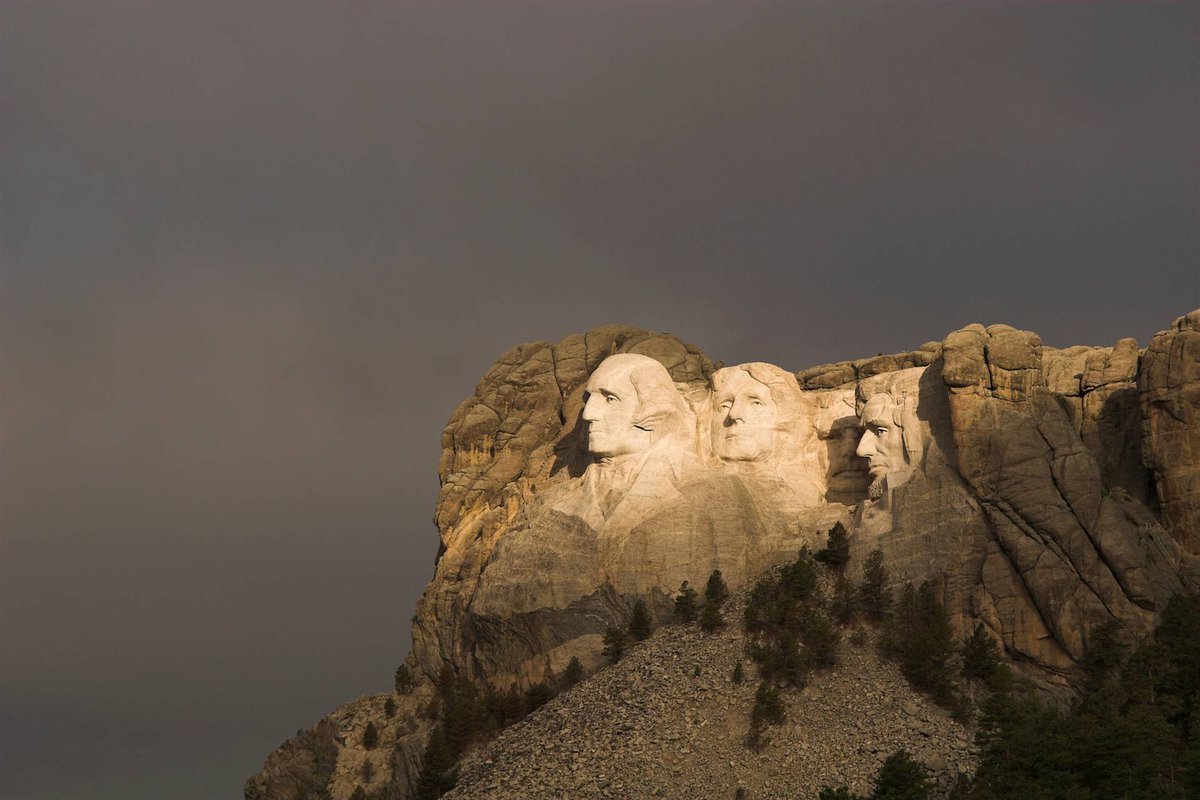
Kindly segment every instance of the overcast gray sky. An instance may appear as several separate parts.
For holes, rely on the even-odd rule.
[[[1058,346],[1148,337],[1200,303],[1198,6],[1194,4],[494,4],[1,2],[0,7],[0,642],[0,799],[81,798],[208,800],[240,796],[242,782],[284,738],[356,695],[385,690],[408,645],[408,621],[437,549],[432,517],[441,426],[498,355],[510,346],[618,321],[673,332],[727,363],[766,359],[789,369],[910,348],[973,321],[1013,323]]]

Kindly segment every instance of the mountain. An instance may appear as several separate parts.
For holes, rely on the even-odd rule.
[[[929,582],[960,641],[982,623],[1019,677],[1051,693],[1069,693],[1081,680],[1080,666],[1095,632],[1116,621],[1131,639],[1147,633],[1171,596],[1200,583],[1200,309],[1178,319],[1141,351],[1131,338],[1109,347],[1048,348],[1032,333],[1001,325],[971,325],[910,352],[820,366],[793,373],[763,362],[723,368],[674,336],[613,325],[562,340],[521,345],[505,353],[454,413],[442,435],[441,491],[434,517],[442,540],[435,573],[418,604],[408,668],[418,679],[412,693],[355,700],[284,744],[246,784],[247,799],[367,795],[410,796],[433,723],[427,715],[439,676],[504,691],[557,683],[573,657],[590,673],[604,666],[602,638],[610,626],[623,627],[639,598],[657,619],[667,618],[683,580],[698,586],[717,568],[736,593],[774,566],[824,544],[825,531],[840,522],[849,532],[849,572],[856,575],[868,553],[880,550],[893,584]],[[373,747],[362,744],[368,725],[379,734]],[[853,727],[853,714],[831,724]]]

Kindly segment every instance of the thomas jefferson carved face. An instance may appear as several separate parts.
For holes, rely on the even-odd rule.
[[[654,359],[636,354],[618,354],[605,359],[590,377],[585,388],[585,404],[582,415],[587,428],[587,449],[593,456],[607,459],[648,450],[656,441],[676,428],[685,409],[682,399],[665,368]]]
[[[872,500],[882,496],[885,480],[890,472],[899,472],[905,468],[905,451],[901,426],[898,421],[897,406],[892,397],[886,394],[878,394],[871,397],[862,409],[861,422],[864,430],[855,454],[867,460],[872,481],[867,493]]]
[[[735,369],[722,370],[714,378],[715,391],[713,399],[712,440],[715,454],[722,459],[732,461],[756,461],[771,456],[775,443],[777,408],[769,388],[755,379],[745,370]]]

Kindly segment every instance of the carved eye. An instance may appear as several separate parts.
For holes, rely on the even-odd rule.
[[[611,394],[605,394],[604,396],[607,403],[619,402],[619,398],[615,395]]]
[[[888,430],[886,427],[881,427],[876,430],[878,436],[884,436],[887,434]]]
[[[760,407],[764,405],[762,401],[757,399],[752,400],[752,405]]]
[[[724,411],[728,411],[732,406],[732,401],[724,401],[719,405],[719,410]]]

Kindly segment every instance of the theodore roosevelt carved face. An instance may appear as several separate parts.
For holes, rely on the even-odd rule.
[[[586,425],[588,451],[596,458],[611,459],[646,451],[664,436],[677,431],[686,408],[668,372],[659,362],[649,357],[636,354],[618,354],[606,358],[592,374],[585,387],[585,402],[582,418]]]

